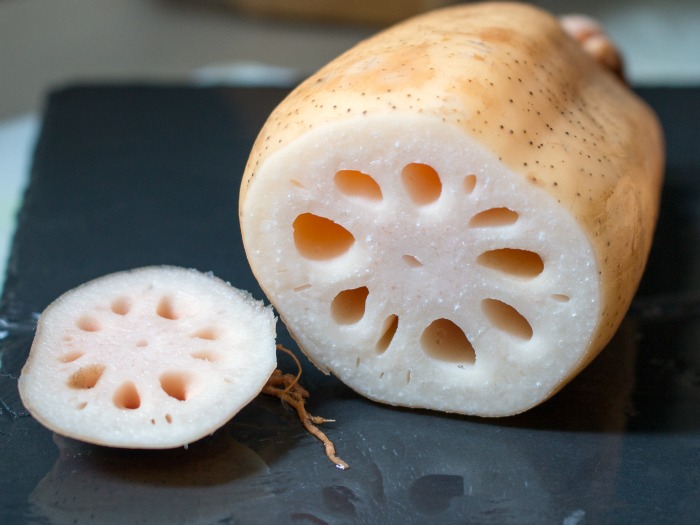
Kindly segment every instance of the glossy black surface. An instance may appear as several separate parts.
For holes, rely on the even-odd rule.
[[[321,375],[304,359],[303,382],[311,392],[310,411],[338,421],[324,427],[352,469],[340,472],[325,458],[320,444],[302,430],[293,413],[273,398],[260,397],[217,433],[183,450],[133,451],[101,448],[52,435],[27,414],[17,396],[16,379],[30,347],[37,313],[58,295],[82,282],[110,272],[150,264],[175,264],[212,272],[262,298],[244,257],[237,222],[238,184],[251,144],[265,117],[286,92],[274,89],[210,89],[146,86],[86,86],[63,89],[51,95],[14,244],[0,309],[0,523],[302,523],[460,523],[501,524],[696,523],[700,512],[700,171],[700,89],[647,89],[640,93],[658,110],[667,132],[668,168],[658,232],[648,269],[633,307],[614,340],[598,359],[555,398],[523,415],[507,419],[487,420],[392,408],[361,399],[333,378]],[[297,350],[282,325],[278,341]],[[280,357],[281,368],[294,370],[288,358]]]

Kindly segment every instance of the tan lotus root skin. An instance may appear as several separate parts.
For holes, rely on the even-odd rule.
[[[176,267],[154,266],[107,275],[68,291],[47,307],[40,317],[30,354],[19,379],[19,391],[24,405],[38,421],[57,433],[87,442],[116,447],[135,448],[171,448],[185,445],[212,433],[226,422],[261,391],[276,366],[275,331],[276,319],[270,307],[211,275]]]
[[[384,403],[485,416],[502,416],[522,412],[549,398],[591,361],[612,337],[630,305],[648,256],[657,217],[664,159],[662,132],[655,114],[616,75],[600,64],[546,12],[524,4],[486,3],[461,5],[418,16],[358,44],[302,83],[272,112],[254,144],[241,186],[239,215],[247,255],[258,281],[302,349],[323,370],[334,374],[362,395]]]

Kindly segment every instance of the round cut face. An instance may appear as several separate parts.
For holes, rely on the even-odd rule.
[[[521,412],[548,397],[583,360],[600,315],[600,283],[594,253],[583,229],[553,197],[501,163],[494,155],[460,130],[435,118],[392,115],[351,120],[315,129],[268,157],[257,171],[241,208],[241,222],[248,258],[259,281],[300,346],[319,367],[334,374],[363,395],[387,403],[480,415],[503,415]]]
[[[245,293],[210,275],[176,267],[148,267],[109,275],[92,281],[66,293],[49,306],[40,317],[30,355],[18,382],[22,400],[32,415],[50,429],[60,434],[96,444],[133,448],[169,448],[187,444],[215,431],[259,393],[275,367],[275,320],[272,310]]]

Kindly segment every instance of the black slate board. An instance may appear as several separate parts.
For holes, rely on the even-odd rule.
[[[388,523],[489,523],[500,524],[695,523],[700,512],[700,183],[700,89],[647,89],[640,92],[658,110],[668,134],[668,171],[657,238],[645,278],[633,307],[615,339],[590,368],[553,399],[525,414],[508,419],[486,420],[385,407],[360,398],[332,378],[321,375],[304,359],[304,383],[311,391],[310,411],[338,421],[324,427],[352,469],[340,472],[324,457],[321,445],[301,429],[294,414],[272,398],[260,397],[217,433],[185,449],[149,452],[106,449],[54,436],[25,413],[17,394],[15,382],[30,346],[37,314],[55,297],[82,282],[110,272],[152,264],[171,264],[207,270],[263,298],[246,262],[237,223],[238,184],[251,145],[268,112],[286,94],[286,90],[168,86],[91,85],[62,88],[50,96],[15,239],[0,308],[0,523]],[[279,342],[297,350],[281,325]],[[283,356],[281,367],[294,368]]]

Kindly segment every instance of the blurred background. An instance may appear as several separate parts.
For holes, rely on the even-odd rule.
[[[456,2],[443,0],[0,0],[0,292],[17,212],[30,167],[33,145],[41,125],[41,114],[46,93],[56,87],[83,82],[125,82],[140,81],[212,84],[289,86],[378,29],[416,13]],[[599,19],[623,52],[628,77],[633,86],[700,85],[700,3],[696,0],[544,0],[531,2],[557,14],[583,13]]]

